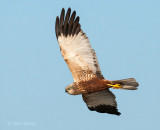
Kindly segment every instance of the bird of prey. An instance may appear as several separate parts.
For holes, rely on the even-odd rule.
[[[79,22],[79,16],[76,16],[76,11],[71,12],[71,10],[69,7],[65,16],[65,12],[64,7],[61,12],[60,19],[57,15],[55,26],[55,31],[56,35],[60,48],[61,53],[71,72],[74,80],[74,82],[66,87],[65,90],[68,94],[74,95],[78,95],[81,94],[89,110],[94,111],[96,111],[102,113],[107,113],[111,114],[120,115],[121,113],[117,110],[117,105],[114,94],[108,88],[123,89],[132,90],[136,90],[138,86],[138,82],[133,78],[131,78],[120,80],[115,80],[111,81],[104,78],[101,72],[98,62],[96,54],[94,50],[91,46],[88,38],[84,32],[82,31],[81,26]]]

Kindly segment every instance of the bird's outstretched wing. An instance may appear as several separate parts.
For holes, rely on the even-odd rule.
[[[83,94],[82,95],[84,101],[87,105],[88,109],[92,111],[96,111],[102,113],[107,113],[112,114],[119,115],[122,113],[118,112],[117,105],[115,98],[115,95],[110,91],[108,90],[110,89],[106,89],[104,90],[103,90],[96,92],[91,93]]]
[[[60,48],[62,55],[68,66],[71,72],[74,79],[74,82],[86,81],[92,78],[103,78],[97,59],[96,53],[95,52],[90,45],[88,38],[85,33],[84,34],[82,30],[79,21],[79,17],[77,16],[76,18],[76,13],[74,10],[73,12],[71,16],[70,17],[71,11],[71,9],[69,8],[65,16],[65,12],[64,7],[61,12],[60,20],[58,16],[57,16],[56,20],[55,29],[56,35]]]

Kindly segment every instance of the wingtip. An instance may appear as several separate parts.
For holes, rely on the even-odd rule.
[[[121,114],[122,113],[119,112],[115,113],[115,115],[120,116]]]
[[[93,107],[88,106],[88,109],[92,111],[95,111],[101,113],[106,113],[115,115],[120,116],[121,114],[122,113],[118,112],[118,109],[116,107],[108,105],[100,105],[98,106],[93,106],[95,107],[91,106]]]
[[[76,18],[76,13],[75,9],[72,13],[72,16],[71,13],[71,8],[69,7],[65,15],[65,10],[63,7],[61,11],[60,17],[57,16],[56,21],[56,35],[58,39],[59,33],[61,34],[61,33],[66,36],[69,35],[73,34],[71,35],[78,34],[80,32],[81,28],[80,24],[79,26],[80,22],[79,24],[80,17],[78,15]]]
[[[64,17],[65,13],[65,9],[63,8],[62,7],[61,13],[61,17]]]
[[[71,8],[69,6],[68,11],[71,11]]]
[[[65,11],[64,7],[63,9],[62,7],[62,11]]]
[[[81,17],[77,16],[78,21],[79,23],[80,18]]]
[[[76,16],[76,11],[74,10],[72,14]]]
[[[56,20],[59,19],[59,15],[58,17],[57,15]]]

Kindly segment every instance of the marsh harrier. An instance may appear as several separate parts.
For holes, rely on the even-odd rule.
[[[71,13],[71,9],[69,8],[65,16],[65,12],[64,7],[61,12],[60,19],[57,15],[55,26],[55,30],[57,39],[60,47],[61,53],[71,72],[74,80],[74,82],[68,86],[65,89],[68,94],[75,95],[82,94],[83,99],[90,111],[96,111],[102,113],[107,113],[112,114],[119,115],[122,113],[118,112],[117,105],[114,94],[108,88],[123,89],[132,90],[136,90],[138,86],[138,84],[134,78],[130,78],[121,80],[112,80],[114,81],[106,80],[102,75],[95,51],[93,50],[91,46],[88,38],[84,32],[82,31],[81,26],[79,22],[79,16],[76,17],[76,13],[74,10],[72,14]]]

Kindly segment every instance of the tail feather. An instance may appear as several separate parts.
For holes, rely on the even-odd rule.
[[[112,84],[120,84],[121,85],[121,89],[134,90],[136,90],[139,85],[137,81],[136,83],[136,80],[133,78],[127,78],[129,79],[116,80],[112,81]]]

